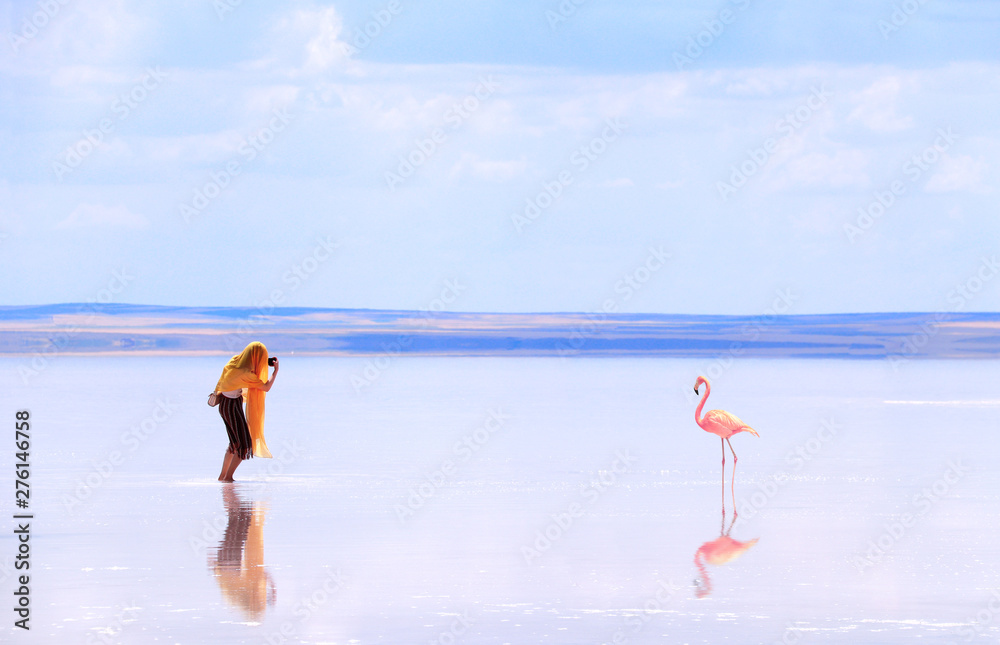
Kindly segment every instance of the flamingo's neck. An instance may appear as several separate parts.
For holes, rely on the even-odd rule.
[[[710,594],[712,590],[712,585],[707,570],[702,561],[704,546],[696,552],[694,559],[694,564],[699,571],[705,586],[698,585],[698,589],[696,595],[700,598]]]
[[[697,424],[701,427],[703,427],[703,420],[701,416],[702,411],[710,392],[710,386],[707,381],[703,381],[706,389],[695,412],[695,419]]]

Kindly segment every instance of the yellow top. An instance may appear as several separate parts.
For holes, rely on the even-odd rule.
[[[268,378],[268,353],[266,347],[258,341],[253,341],[240,354],[233,356],[224,369],[215,389],[217,393],[243,388],[247,390],[246,418],[252,441],[252,452],[255,457],[272,458],[264,439],[265,392],[263,388]]]

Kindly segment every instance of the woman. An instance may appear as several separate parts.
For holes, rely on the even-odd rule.
[[[225,454],[219,481],[232,483],[234,472],[241,462],[254,456],[268,458],[272,456],[265,443],[263,430],[265,393],[270,391],[279,369],[278,359],[274,358],[274,370],[269,380],[265,380],[268,374],[268,351],[262,343],[256,341],[251,343],[239,354],[233,357],[225,367],[214,391],[219,401],[219,411],[224,421],[229,439],[229,445]],[[244,415],[242,391],[247,390],[246,416]]]

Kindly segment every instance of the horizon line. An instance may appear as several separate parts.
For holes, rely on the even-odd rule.
[[[891,315],[1000,315],[1000,311],[901,310],[816,312],[804,313],[763,312],[754,314],[728,314],[673,312],[620,312],[565,310],[534,311],[464,310],[443,310],[403,308],[346,307],[328,306],[278,306],[264,307],[257,305],[185,305],[124,302],[75,302],[71,301],[39,304],[0,305],[0,311],[22,309],[35,309],[76,306],[98,310],[119,307],[140,307],[174,309],[258,310],[260,315],[271,315],[275,313],[307,310],[334,311],[381,312],[387,313],[410,312],[434,315],[579,315],[583,316],[602,315],[610,317],[619,316],[689,316],[731,318],[756,318],[765,317],[800,318],[820,316],[868,316]]]

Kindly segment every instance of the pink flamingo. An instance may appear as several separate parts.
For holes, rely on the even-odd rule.
[[[737,433],[746,431],[758,437],[760,436],[756,431],[734,415],[724,410],[711,410],[706,413],[703,418],[699,418],[710,392],[710,383],[702,376],[698,376],[693,389],[697,395],[700,387],[703,383],[707,388],[695,412],[696,423],[707,432],[720,436],[722,452],[722,465],[724,478],[725,454],[725,444],[728,443],[734,459],[734,477],[737,458],[728,439]]]

